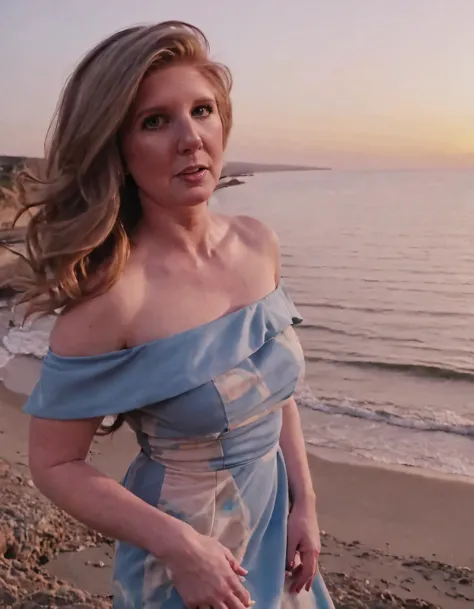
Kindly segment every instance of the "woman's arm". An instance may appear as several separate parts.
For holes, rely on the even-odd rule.
[[[282,427],[280,437],[280,444],[285,459],[288,475],[292,503],[304,504],[314,506],[316,498],[310,473],[300,418],[297,405],[294,398],[290,398],[283,407],[282,416]]]
[[[286,464],[290,490],[290,511],[288,521],[287,544],[287,568],[291,575],[291,592],[298,593],[304,588],[309,591],[316,573],[318,557],[321,549],[319,528],[316,515],[315,503],[316,499],[311,478],[299,413],[294,398],[290,398],[283,407],[283,418],[280,439],[280,444]]]
[[[103,417],[75,420],[60,420],[32,417],[30,425],[29,462],[32,479],[40,491],[58,506],[86,525],[105,535],[142,548],[158,558],[166,567],[174,585],[186,606],[223,606],[222,603],[240,609],[249,606],[250,596],[238,577],[247,574],[229,550],[212,537],[200,534],[187,524],[140,499],[120,484],[97,470],[86,461],[93,438]],[[107,294],[77,307],[59,318],[50,338],[52,351],[65,356],[81,356],[117,350],[126,342],[122,332],[126,326],[123,311]]]
[[[33,481],[39,490],[55,504],[91,528],[107,536],[124,541],[143,548],[158,557],[164,558],[175,543],[184,537],[188,526],[149,505],[131,493],[114,480],[101,473],[89,464],[85,460],[94,435],[102,419],[75,421],[57,421],[33,417],[30,424],[29,465]]]
[[[124,488],[119,483],[103,474],[90,465],[86,460],[91,444],[102,418],[74,420],[57,420],[32,417],[30,425],[29,448],[29,462],[32,478],[38,489],[54,503],[80,521],[103,534],[141,547],[162,558],[170,548],[174,537],[180,539],[188,527],[144,502]],[[50,337],[51,349],[57,354],[69,357],[97,354],[120,349],[125,342],[125,332],[130,318],[129,305],[116,287],[111,292],[85,302],[58,317]],[[69,408],[66,401],[63,409]]]
[[[217,605],[222,601],[228,601],[230,606],[242,609],[249,606],[251,596],[238,578],[247,574],[228,549],[212,538],[199,534],[189,525],[148,504],[123,487],[117,482],[98,471],[85,461],[93,436],[101,420],[61,421],[33,418],[31,422],[29,459],[32,478],[38,489],[54,503],[80,521],[103,534],[145,549],[163,562],[170,571],[173,583],[187,607]]]

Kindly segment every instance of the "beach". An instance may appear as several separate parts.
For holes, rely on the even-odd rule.
[[[399,410],[388,420],[386,411],[358,402],[355,408],[319,395],[314,379],[326,383],[325,391],[333,379],[319,375],[312,360],[314,327],[307,323],[298,330],[307,353],[309,386],[298,396],[311,471],[314,480],[322,542],[320,565],[337,609],[458,609],[474,607],[474,539],[472,516],[474,501],[474,478],[472,474],[472,442],[469,425],[470,410],[456,415],[454,428],[450,417],[434,421],[417,418],[418,429],[412,429],[408,423],[416,418],[403,401],[414,386],[420,413],[425,400],[454,396],[460,404],[472,387],[470,378],[417,380],[386,370],[378,370],[376,375],[362,379],[351,375],[341,366],[338,382],[348,396],[362,390],[381,393],[374,380],[396,392]],[[81,609],[110,607],[113,542],[83,527],[54,507],[34,487],[29,474],[27,459],[28,417],[20,410],[37,380],[51,322],[51,318],[24,330],[18,325],[18,316],[12,313],[7,289],[0,313],[0,477],[1,496],[0,521],[0,608],[37,609],[44,607],[63,607]],[[89,459],[93,465],[119,481],[138,450],[133,433],[126,426],[111,437],[94,440]],[[308,293],[299,292],[297,287],[322,281],[318,277],[304,278],[304,265],[295,266],[295,255],[288,246],[289,239],[283,230],[284,273],[302,311],[308,313]],[[0,272],[5,280],[11,272],[13,258],[4,252],[0,260]],[[225,201],[232,203],[233,191],[246,192],[248,184],[239,189],[225,188]],[[350,340],[354,327],[343,336]],[[406,416],[399,425],[400,411]],[[364,349],[374,341],[365,340]],[[346,309],[342,314],[353,320]]]
[[[440,607],[444,609],[469,608],[474,602],[474,548],[472,542],[472,507],[474,503],[474,484],[468,481],[360,464],[330,460],[310,450],[308,456],[316,488],[319,519],[322,535],[321,567],[338,608]],[[45,602],[69,594],[68,605],[108,607],[113,549],[111,542],[89,532],[67,517],[57,515],[46,500],[41,500],[29,477],[27,462],[28,417],[20,411],[26,396],[1,388],[0,395],[0,458],[2,477],[2,504],[0,526],[5,540],[25,519],[34,523],[42,519],[43,526],[35,529],[35,539],[29,542],[29,548],[43,548],[19,562],[7,548],[3,548],[4,557],[0,559],[0,593],[12,603],[4,605],[25,609],[55,605],[22,605],[19,601],[34,594]],[[138,448],[130,429],[123,428],[112,437],[94,440],[90,458],[91,463],[119,481]],[[28,586],[21,590],[18,566],[31,570],[36,580],[28,578]],[[24,506],[30,496],[35,496],[35,507],[25,511]],[[49,590],[49,596],[37,596],[44,589]],[[54,526],[48,527],[43,524],[49,518]]]

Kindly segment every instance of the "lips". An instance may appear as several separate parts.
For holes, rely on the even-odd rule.
[[[186,168],[177,174],[178,176],[187,175],[191,175],[196,174],[208,168],[204,165],[193,165]]]

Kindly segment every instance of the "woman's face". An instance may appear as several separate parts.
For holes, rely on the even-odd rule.
[[[207,201],[212,194],[220,177],[223,160],[223,131],[212,84],[195,68],[188,65],[179,65],[157,70],[149,74],[142,82],[122,136],[122,152],[126,168],[138,186],[143,202],[158,204],[168,207],[196,205]]]

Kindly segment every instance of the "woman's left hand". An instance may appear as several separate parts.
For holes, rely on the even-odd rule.
[[[318,569],[318,559],[321,549],[320,534],[314,502],[302,503],[296,502],[292,507],[288,520],[287,545],[287,570],[292,580],[290,592],[298,594],[303,588],[309,591]],[[297,564],[297,558],[299,558],[299,564]]]

